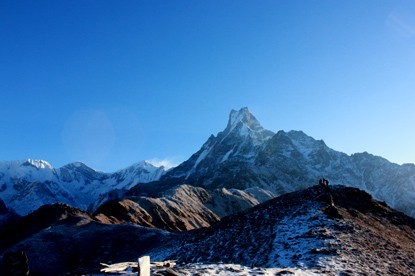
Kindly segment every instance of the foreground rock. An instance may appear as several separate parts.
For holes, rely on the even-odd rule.
[[[102,223],[88,213],[64,204],[55,204],[44,206],[32,213],[3,226],[0,233],[0,275],[6,275],[2,259],[10,252],[18,252],[23,251],[27,256],[30,271],[30,275],[60,275],[65,273],[82,274],[91,271],[98,271],[101,267],[100,263],[113,263],[122,261],[126,259],[135,259],[136,256],[165,244],[167,239],[175,240],[174,235],[157,229],[147,228],[131,224],[113,225]]]

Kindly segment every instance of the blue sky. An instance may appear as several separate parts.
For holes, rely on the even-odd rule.
[[[0,121],[0,160],[12,160],[29,158],[46,160],[56,167],[75,161],[81,161],[99,170],[114,171],[145,159],[166,160],[175,163],[183,161],[199,149],[209,136],[225,129],[230,110],[247,106],[265,128],[272,130],[301,130],[316,139],[322,139],[332,148],[349,154],[366,151],[400,164],[415,162],[415,92],[415,1],[409,1],[204,1],[0,1],[0,89],[1,96]]]

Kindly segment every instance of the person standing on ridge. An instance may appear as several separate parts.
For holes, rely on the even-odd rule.
[[[325,188],[326,189],[328,189],[329,181],[327,179],[323,178],[321,179],[319,179],[319,185]]]

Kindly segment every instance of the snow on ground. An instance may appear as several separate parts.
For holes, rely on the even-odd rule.
[[[293,275],[297,276],[322,275],[316,270],[312,270],[293,268],[267,268],[249,267],[236,264],[225,264],[221,263],[209,264],[201,263],[183,264],[167,263],[171,266],[160,266],[153,264],[151,266],[151,275],[175,275],[172,273],[177,273],[177,275],[189,276],[194,275],[204,276],[215,275],[223,276],[232,275],[262,275],[266,276],[277,275]],[[137,270],[138,265],[134,262],[125,262],[111,265],[101,264],[105,267],[101,271],[102,274],[92,274],[95,275],[138,275]]]
[[[309,207],[312,211],[308,210],[304,213],[304,207],[302,206],[291,214],[283,218],[275,227],[274,232],[276,237],[274,241],[273,250],[270,255],[268,266],[275,267],[281,266],[284,267],[292,267],[292,266],[305,268],[315,266],[314,262],[316,255],[322,253],[332,257],[333,253],[333,247],[337,242],[330,230],[335,222],[329,219],[319,211],[319,205],[315,204]],[[310,253],[310,248],[316,249]]]

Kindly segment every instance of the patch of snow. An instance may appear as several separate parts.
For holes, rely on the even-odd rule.
[[[306,260],[316,260],[316,253],[325,251],[329,251],[328,247],[329,243],[336,243],[335,239],[319,239],[309,235],[309,233],[319,231],[326,235],[329,235],[330,228],[334,225],[333,221],[326,218],[326,216],[319,211],[319,205],[314,205],[312,209],[303,214],[301,210],[305,209],[302,206],[291,214],[283,218],[275,227],[274,232],[276,236],[274,241],[273,250],[270,254],[268,266],[273,267],[298,267],[305,268],[305,269],[316,266]],[[311,247],[316,250],[314,253],[309,251]]]
[[[209,149],[205,149],[199,156],[195,163],[193,168],[196,168],[201,161],[208,155],[211,149],[212,148],[207,148]]]
[[[201,263],[175,264],[174,261],[165,261],[166,266],[160,266],[155,263],[151,263],[151,275],[175,275],[171,272],[186,276],[196,275],[205,276],[218,275],[222,276],[233,275],[262,275],[266,276],[281,275],[308,276],[322,275],[315,270],[292,268],[281,268],[279,267],[271,268],[249,267],[238,264],[210,263],[209,264]],[[102,274],[92,274],[95,275],[107,275],[107,273],[111,273],[114,275],[122,274],[123,275],[137,275],[137,273],[131,271],[137,270],[138,264],[134,262],[125,262],[123,263],[118,263],[110,265],[102,264],[105,268],[101,269]]]
[[[53,168],[49,163],[43,160],[38,160],[28,159],[27,162],[28,163],[37,168],[42,169],[48,169],[52,170]]]
[[[314,151],[316,149],[309,144],[304,141],[292,139],[293,140],[291,140],[296,149],[306,158],[308,158],[310,153]]]
[[[220,162],[221,163],[222,163],[228,160],[229,156],[233,153],[234,149],[233,147],[232,149],[227,152],[223,157]]]

